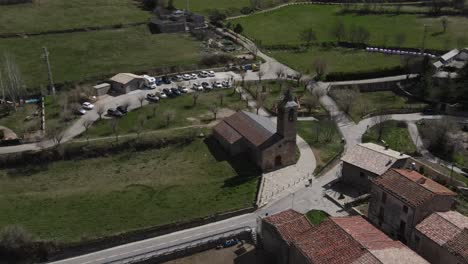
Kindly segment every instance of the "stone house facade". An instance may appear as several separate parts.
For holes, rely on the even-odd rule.
[[[416,225],[433,212],[450,210],[454,205],[454,199],[455,193],[443,186],[423,176],[415,171],[403,169],[390,169],[386,173],[372,181],[371,196],[368,213],[369,220],[394,239],[398,239],[405,243],[409,241]]]
[[[468,263],[468,217],[454,211],[449,211],[447,212],[436,212],[432,214],[417,225],[415,231],[412,236],[410,246],[420,255],[433,264],[455,264]]]
[[[355,146],[351,149],[341,158],[342,164],[342,176],[341,180],[345,183],[354,187],[363,194],[370,191],[371,180],[381,175],[391,168],[403,168],[410,157],[404,154],[373,143],[362,143]]]
[[[109,83],[111,84],[111,88],[113,92],[121,94],[125,94],[138,89],[142,89],[144,86],[145,82],[143,77],[130,73],[120,73],[110,78]]]
[[[217,140],[230,155],[235,156],[244,153],[260,168],[264,171],[271,171],[282,167],[291,165],[296,162],[296,137],[297,132],[296,128],[297,116],[297,104],[289,91],[288,91],[279,106],[276,125],[268,118],[244,111],[236,113],[224,119],[212,129],[214,136]]]

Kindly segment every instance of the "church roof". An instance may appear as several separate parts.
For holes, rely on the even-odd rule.
[[[253,113],[243,111],[234,114],[224,119],[224,120],[214,127],[214,130],[224,137],[228,142],[233,143],[241,138],[240,136],[244,138],[255,146],[259,146],[266,142],[275,135],[276,131],[276,126],[269,118],[253,114]]]

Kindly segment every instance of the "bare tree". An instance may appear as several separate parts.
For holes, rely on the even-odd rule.
[[[299,40],[306,43],[306,46],[307,48],[310,47],[311,43],[317,39],[315,31],[311,28],[307,28],[299,33]]]
[[[91,127],[93,123],[93,121],[89,119],[87,119],[82,123],[84,130],[85,128],[85,134],[87,142],[88,145],[89,143],[89,130]]]
[[[391,119],[392,118],[388,115],[383,114],[383,112],[382,111],[378,111],[378,115],[374,116],[372,119],[372,124],[377,128],[378,140],[377,138],[378,141],[382,140],[382,138],[385,132],[388,125],[387,121]]]
[[[297,82],[297,86],[300,86],[300,84],[302,80],[302,77],[305,75],[301,72],[299,71],[294,74],[296,75],[294,75]]]
[[[168,127],[169,126],[171,121],[175,118],[175,112],[170,110],[163,112],[163,115],[166,122],[166,127]]]
[[[152,117],[154,118],[156,116],[156,112],[158,105],[157,103],[152,103]]]
[[[334,123],[329,121],[326,121],[325,124],[322,125],[322,133],[324,141],[327,143],[331,142],[333,138],[335,135],[336,131]]]
[[[443,33],[445,33],[448,27],[448,25],[449,21],[448,21],[447,17],[443,17],[441,18],[441,22],[443,29]]]
[[[330,30],[330,35],[335,38],[337,42],[339,42],[343,40],[346,35],[346,31],[344,23],[340,20],[338,20],[335,24]]]
[[[200,94],[199,92],[194,92],[193,94],[192,92],[193,106],[196,106],[198,98],[199,98]]]
[[[54,127],[49,129],[49,135],[54,143],[55,147],[59,147],[62,142],[64,138],[64,134],[58,127]]]
[[[137,134],[137,138],[139,141],[140,137],[140,136],[144,128],[144,126],[146,122],[146,117],[144,115],[140,115],[140,117],[139,115],[137,121],[138,123],[135,131]]]
[[[262,79],[262,78],[265,74],[266,73],[262,70],[260,70],[257,72],[258,80],[259,78],[259,83],[261,83]]]
[[[137,98],[140,104],[140,107],[143,107],[143,102],[144,102],[146,97],[144,96],[146,95],[142,94],[137,97],[139,98]]]
[[[240,74],[242,81],[242,85],[241,83],[242,87],[244,87],[246,75],[247,74],[246,71],[242,70],[241,70],[239,74]]]
[[[212,104],[214,105],[211,105],[209,109],[210,109],[210,113],[211,111],[214,117],[214,120],[218,119],[217,118],[217,114],[219,110],[218,106],[216,104]]]
[[[217,96],[220,102],[220,106],[223,106],[223,103],[225,95],[224,92],[220,92]]]
[[[285,72],[284,68],[281,66],[277,68],[275,72],[275,73],[277,77],[277,81],[279,80],[284,76]]]
[[[319,57],[315,59],[314,64],[315,71],[317,75],[317,79],[322,79],[322,77],[326,74],[327,68],[327,64],[326,60],[320,57]]]
[[[115,136],[116,142],[117,144],[118,142],[119,137],[118,130],[118,124],[119,120],[117,118],[113,118],[115,119],[112,119],[112,123],[111,124],[112,130]]]
[[[349,114],[351,110],[355,103],[355,99],[357,98],[357,92],[353,90],[349,89],[338,89],[340,90],[335,90],[331,92],[332,97],[335,99],[337,104],[342,110],[344,113]]]
[[[96,111],[99,116],[99,120],[102,120],[102,116],[105,112],[105,108],[103,104],[98,104],[96,107]]]
[[[259,110],[263,107],[266,101],[267,97],[267,93],[261,92],[263,93],[260,93],[257,97],[256,108],[256,112],[257,116],[259,114]]]
[[[311,114],[313,108],[314,109],[318,104],[318,97],[314,94],[309,94],[311,93],[307,94],[303,97],[301,99],[301,105],[302,105],[307,109],[309,114]]]
[[[0,79],[1,79],[0,83],[2,91],[2,97],[6,92],[6,96],[13,102],[15,112],[17,109],[17,104],[21,103],[21,99],[25,94],[26,92],[24,88],[21,73],[18,67],[14,58],[10,54],[5,53],[2,60],[0,64]]]

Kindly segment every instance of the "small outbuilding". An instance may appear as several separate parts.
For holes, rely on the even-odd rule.
[[[106,94],[107,94],[111,87],[112,86],[108,83],[103,83],[93,86],[95,96],[102,96]]]
[[[143,88],[143,87],[145,83],[144,78],[141,76],[130,73],[120,73],[110,78],[110,82],[112,90],[113,91],[117,93],[124,94],[128,93],[135,90]]]

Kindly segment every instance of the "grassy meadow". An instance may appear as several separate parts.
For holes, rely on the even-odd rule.
[[[372,54],[361,50],[338,48],[311,47],[305,52],[275,51],[268,52],[268,54],[292,68],[304,72],[311,73],[315,73],[314,61],[319,58],[325,61],[327,65],[327,72],[343,72],[370,71],[380,69],[395,67],[401,65],[401,60],[399,56],[394,56],[374,53]]]
[[[422,47],[424,28],[427,24],[426,48],[441,49],[451,49],[461,39],[466,39],[466,26],[468,22],[468,18],[455,16],[448,16],[448,25],[447,30],[444,34],[440,17],[432,17],[424,15],[401,14],[397,15],[390,14],[376,15],[340,14],[340,7],[328,5],[302,5],[283,8],[270,12],[233,20],[232,23],[239,23],[243,25],[245,35],[261,41],[262,45],[293,44],[301,44],[299,33],[305,29],[312,28],[316,33],[318,42],[327,42],[337,40],[329,33],[337,21],[342,21],[348,30],[352,25],[365,27],[370,33],[370,45],[396,45],[395,39],[397,34],[405,34],[405,40],[402,46],[418,48]]]
[[[32,3],[13,5],[4,5],[0,6],[0,33],[32,33],[56,30],[61,30],[94,26],[114,25],[148,21],[151,13],[142,9],[137,1],[129,0],[36,0]]]
[[[251,206],[254,202],[260,173],[253,166],[241,157],[228,161],[219,146],[210,139],[198,139],[187,145],[171,145],[161,149],[141,151],[130,150],[96,158],[53,162],[47,164],[0,170],[0,227],[13,224],[20,225],[33,234],[36,238],[64,242],[69,242],[106,236],[128,231],[150,227],[207,216],[217,213]]]
[[[199,62],[201,49],[200,44],[191,37],[184,34],[166,34],[152,35],[145,25],[117,30],[100,31],[40,36],[25,38],[0,39],[0,50],[12,54],[16,59],[28,87],[38,87],[47,84],[47,70],[42,57],[42,47],[47,47],[50,54],[50,60],[55,81],[59,82],[84,80],[94,77],[98,77],[120,72],[130,72],[147,69],[179,65],[191,65]]]

